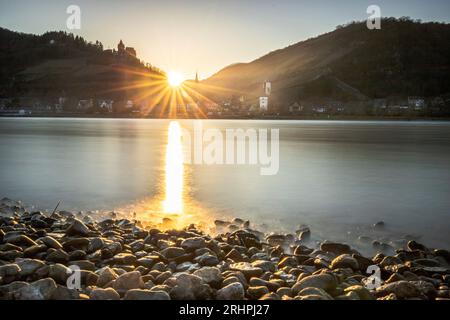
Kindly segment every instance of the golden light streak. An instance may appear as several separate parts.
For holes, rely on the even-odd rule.
[[[183,164],[183,152],[181,138],[181,128],[178,121],[171,121],[168,130],[168,142],[166,151],[165,166],[165,198],[163,205],[164,212],[169,213],[182,213],[183,209],[183,173],[184,169]]]
[[[132,100],[136,106],[141,106],[140,112],[140,117],[147,117],[151,114],[159,118],[168,117],[172,119],[193,117],[196,118],[208,118],[203,109],[206,104],[217,104],[210,96],[215,96],[218,92],[238,93],[237,91],[219,87],[184,79],[179,73],[171,72],[158,74],[154,71],[145,72],[132,69],[128,69],[120,67],[114,69],[123,75],[122,84],[99,93],[115,93],[119,106],[125,101]]]

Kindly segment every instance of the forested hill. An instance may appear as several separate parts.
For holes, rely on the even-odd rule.
[[[110,50],[104,50],[103,45],[98,40],[94,43],[88,42],[81,37],[64,32],[48,32],[42,35],[36,35],[20,33],[0,28],[0,96],[21,95],[31,94],[36,96],[58,94],[63,91],[66,95],[90,95],[101,92],[111,92],[114,88],[138,81],[146,74],[151,75],[160,75],[161,71],[156,68],[144,64],[137,57],[129,56],[118,58],[117,53]],[[124,70],[132,71],[125,74]],[[106,96],[114,93],[105,93]]]
[[[364,22],[354,22],[337,28],[333,31],[270,53],[252,62],[235,64],[223,69],[204,82],[212,87],[221,87],[241,93],[250,93],[255,96],[262,95],[262,81],[271,80],[274,97],[287,102],[301,98],[329,97],[344,100],[384,98],[391,96],[434,96],[450,92],[450,25],[441,23],[423,23],[405,18],[388,18],[382,20],[381,30],[369,30]]]

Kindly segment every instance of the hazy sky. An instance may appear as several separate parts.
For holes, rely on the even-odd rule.
[[[100,40],[106,49],[115,47],[121,38],[126,45],[134,47],[141,59],[165,70],[172,70],[180,72],[189,78],[193,78],[197,69],[201,78],[207,77],[231,63],[251,61],[269,52],[334,29],[338,25],[354,20],[362,20],[367,18],[366,9],[371,4],[379,5],[383,16],[408,16],[426,21],[439,21],[450,22],[450,0],[268,0],[129,0],[125,1],[111,0],[0,0],[0,26],[17,31],[40,34],[50,30],[66,30],[67,7],[74,3],[81,8],[81,29],[73,31],[91,41]]]

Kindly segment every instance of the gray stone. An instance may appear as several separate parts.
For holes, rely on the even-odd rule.
[[[376,289],[376,293],[377,297],[382,297],[390,294],[394,294],[398,299],[402,299],[418,297],[421,293],[417,287],[413,284],[409,282],[405,281],[399,281],[394,283],[386,284]]]
[[[0,277],[4,277],[3,278],[7,277],[11,277],[18,276],[21,270],[18,264],[5,264],[7,265],[0,266]]]
[[[44,266],[45,264],[44,262],[40,260],[34,259],[24,258],[26,259],[17,259],[16,262],[20,269],[20,275],[21,277],[25,277],[29,276],[33,274],[40,268]]]
[[[170,297],[168,293],[164,291],[154,291],[138,289],[133,289],[128,291],[127,290],[126,296],[125,294],[124,300],[170,300]]]
[[[90,292],[90,298],[93,300],[120,300],[120,296],[118,292],[112,288],[105,288],[107,289],[100,288],[96,288]]]
[[[355,271],[359,269],[359,265],[357,260],[351,256],[347,254],[342,254],[337,257],[331,262],[330,267],[331,269],[344,268],[349,268]]]
[[[64,265],[57,263],[59,264],[54,264],[49,266],[49,268],[48,277],[52,278],[56,282],[63,285],[66,284],[68,277],[72,274],[72,270]]]
[[[215,265],[219,264],[219,260],[217,257],[217,256],[210,254],[206,253],[198,257],[196,257],[195,262],[197,262],[202,266],[217,266]]]
[[[47,250],[47,246],[44,244],[39,244],[28,247],[24,251],[24,257],[30,258],[34,257],[39,253],[48,251]]]
[[[181,243],[181,247],[187,251],[194,251],[198,249],[206,247],[206,243],[204,238],[198,237],[192,237],[194,238],[189,238],[182,241]]]
[[[38,239],[38,242],[41,242],[47,246],[47,247],[57,249],[62,249],[62,247],[61,243],[52,237],[50,236],[46,236]]]
[[[58,288],[54,280],[50,278],[45,278],[47,279],[42,279],[32,283],[19,289],[13,293],[15,300],[48,300],[53,296],[54,291]]]
[[[80,293],[75,289],[69,289],[68,287],[60,285],[57,285],[57,288],[54,290],[50,299],[53,300],[76,300],[80,299]]]
[[[217,295],[216,296],[217,300],[243,300],[245,295],[245,293],[243,285],[239,282],[235,282],[228,285],[217,291]]]
[[[252,286],[247,289],[247,294],[250,299],[258,299],[268,293],[269,293],[269,289],[265,286]]]
[[[97,282],[97,286],[103,288],[108,284],[117,279],[119,277],[118,276],[114,270],[109,267],[105,267],[101,269],[98,272],[99,277]]]
[[[171,278],[170,278],[165,282],[173,284],[170,294],[171,298],[178,300],[208,299],[211,295],[211,289],[208,285],[203,282],[202,278],[195,275],[184,273],[180,273]]]
[[[141,277],[141,274],[137,271],[131,271],[133,272],[128,272],[119,276],[113,283],[113,288],[120,293],[122,292],[124,293],[129,290],[134,289],[139,289],[144,288],[145,285]]]
[[[301,296],[313,296],[311,295],[317,296],[315,295],[323,297],[319,300],[333,300],[333,298],[324,290],[319,288],[313,287],[308,287],[303,289],[296,295]]]
[[[322,289],[329,292],[336,288],[337,284],[337,280],[333,275],[327,274],[320,274],[316,275],[306,276],[295,284],[292,288],[294,293],[297,294],[302,290],[308,287],[312,287]]]
[[[328,252],[331,252],[338,255],[345,254],[349,254],[351,253],[351,249],[348,245],[339,243],[329,242],[325,242],[320,245],[320,250]]]
[[[66,263],[69,259],[69,255],[62,249],[57,249],[52,251],[47,255],[46,260],[46,261],[58,263]]]
[[[220,271],[217,267],[204,267],[194,272],[193,274],[201,278],[207,284],[211,285],[212,287],[216,287],[220,285],[223,280],[223,277]]]
[[[344,293],[353,292],[354,292],[357,294],[358,294],[360,300],[372,300],[376,299],[374,297],[368,289],[360,285],[353,285],[355,286],[351,286],[344,289]]]
[[[179,257],[185,254],[185,250],[181,248],[177,247],[169,247],[162,250],[161,253],[164,257],[168,259],[175,258]]]
[[[66,231],[66,235],[71,236],[89,236],[90,230],[83,222],[75,218]]]
[[[230,265],[230,270],[242,272],[247,279],[249,279],[252,277],[258,277],[262,275],[264,271],[260,268],[252,266],[251,263],[245,262],[241,262],[239,263],[235,263]]]
[[[270,261],[262,260],[256,260],[251,263],[252,266],[258,268],[262,269],[265,272],[274,272],[278,269],[277,268],[276,264]]]

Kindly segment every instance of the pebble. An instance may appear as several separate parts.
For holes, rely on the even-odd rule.
[[[75,218],[74,217],[73,221],[67,229],[65,233],[66,233],[67,236],[88,236],[90,232],[90,229],[81,221]]]
[[[54,280],[50,278],[44,278],[46,279],[41,279],[32,283],[22,287],[16,291],[13,292],[13,295],[16,300],[50,300],[54,291],[58,288]]]
[[[104,288],[106,289],[100,288],[95,288],[95,289],[91,291],[90,298],[93,300],[120,300],[120,296],[118,292],[112,288]]]
[[[139,289],[132,289],[134,290],[129,290],[125,295],[124,300],[170,300],[170,297],[168,293],[164,291],[154,291]]]
[[[132,289],[139,289],[144,287],[144,283],[139,272],[135,271],[131,271],[133,272],[128,272],[121,275],[116,279],[113,281],[113,285],[112,286],[117,292],[122,293],[120,292],[125,292]]]
[[[332,269],[345,268],[349,268],[355,271],[360,269],[359,268],[359,264],[357,260],[350,255],[348,254],[342,254],[337,257],[331,262],[330,267]]]
[[[245,295],[245,293],[243,285],[239,282],[235,282],[228,285],[217,291],[216,299],[220,300],[243,300]]]
[[[364,257],[346,244],[335,242],[312,243],[310,238],[311,230],[304,225],[294,234],[266,234],[250,227],[250,221],[216,222],[220,234],[213,236],[205,234],[194,225],[190,225],[183,229],[173,229],[174,221],[168,221],[171,229],[165,231],[155,228],[143,228],[142,223],[133,219],[118,219],[122,214],[97,222],[93,213],[77,214],[58,211],[49,218],[39,212],[30,213],[23,209],[4,209],[0,205],[0,299],[38,299],[75,300],[85,299],[116,300],[160,300],[177,299],[202,300],[206,299],[297,300],[370,300],[409,299],[433,300],[449,299],[450,272],[449,265],[449,251],[441,249],[430,249],[415,241],[396,243],[384,238],[375,241],[376,250],[380,252],[373,257]],[[369,290],[362,285],[367,277],[366,269],[372,265],[379,265],[384,284],[376,290]],[[71,272],[70,265],[80,266],[81,284],[80,291],[67,288],[66,282]],[[366,242],[362,235],[358,241],[361,246]],[[390,243],[399,247],[396,253]],[[5,216],[5,212],[18,213]]]
[[[334,289],[337,285],[337,281],[335,277],[329,274],[321,274],[315,275],[307,276],[299,281],[292,288],[294,294],[298,294],[302,290],[308,287],[312,287],[322,289],[326,291],[330,291]]]

